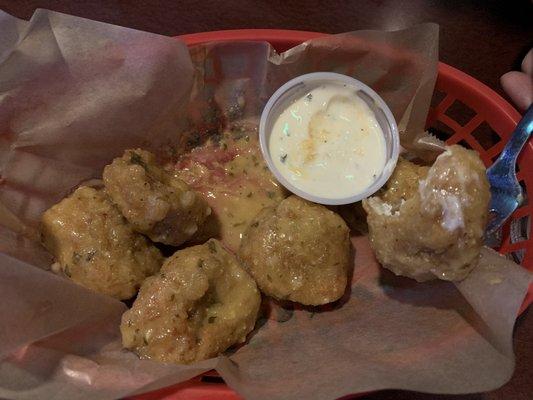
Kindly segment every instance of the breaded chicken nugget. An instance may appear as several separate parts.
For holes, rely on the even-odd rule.
[[[476,265],[483,242],[484,231],[487,223],[490,194],[485,168],[477,153],[454,144],[439,156],[431,168],[418,166],[405,160],[400,160],[383,193],[363,201],[363,205],[368,214],[367,220],[369,228],[371,244],[381,264],[395,273],[422,281],[438,278],[445,280],[462,280]]]
[[[292,196],[282,201],[277,207],[266,208],[258,214],[243,236],[239,252],[239,256],[247,269],[253,276],[262,292],[277,299],[285,299],[308,305],[319,305],[333,302],[342,296],[346,288],[350,254],[349,229],[341,217],[323,206],[306,201],[296,196]]]
[[[159,273],[145,281],[131,309],[123,315],[121,326],[123,346],[134,351],[142,358],[150,358],[165,362],[182,363],[189,363],[213,357],[235,344],[244,342],[248,333],[254,328],[261,300],[260,294],[254,281],[241,266],[235,257],[222,247],[218,240],[211,240],[204,244],[178,251],[165,262]]]
[[[210,206],[183,181],[167,172],[157,165],[153,154],[143,150],[135,150],[126,150],[123,156],[116,159],[104,169],[103,180],[107,191],[122,213],[138,232],[145,234],[150,237],[153,241],[176,246],[185,242],[195,234],[211,212]]]
[[[53,254],[57,261],[52,268],[57,272],[61,272],[75,282],[100,293],[112,296],[118,299],[127,299],[134,296],[144,279],[158,271],[163,261],[162,255],[145,237],[133,231],[131,226],[120,213],[103,191],[88,187],[80,187],[71,195],[49,209],[42,216],[41,228],[43,244]]]

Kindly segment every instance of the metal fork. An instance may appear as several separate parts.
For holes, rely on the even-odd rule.
[[[487,171],[487,176],[490,184],[491,198],[490,209],[491,217],[486,232],[487,236],[493,235],[504,223],[524,200],[522,189],[516,177],[516,164],[518,155],[532,134],[533,128],[533,104],[528,109],[523,117],[518,124],[497,160]],[[527,166],[527,168],[533,168],[533,166]]]

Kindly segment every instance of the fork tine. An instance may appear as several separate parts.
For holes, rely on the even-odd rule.
[[[518,124],[497,160],[487,171],[487,177],[490,183],[491,195],[491,199],[490,210],[493,216],[489,223],[486,231],[489,236],[500,228],[513,212],[523,201],[523,193],[516,176],[516,162],[519,154],[523,147],[530,137],[533,130],[533,104],[528,109],[523,117]]]

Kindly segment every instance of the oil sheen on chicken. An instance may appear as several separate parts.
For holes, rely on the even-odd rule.
[[[181,157],[174,167],[176,175],[201,194],[211,207],[213,211],[206,224],[195,237],[196,241],[202,243],[210,237],[219,238],[231,251],[237,251],[244,232],[252,220],[262,208],[276,206],[286,195],[285,191],[274,178],[261,155],[257,137],[257,126],[253,123],[241,123],[227,130],[216,140],[210,140]]]
[[[133,231],[132,227],[120,213],[103,191],[88,187],[80,187],[71,195],[52,207],[43,214],[41,224],[41,232],[43,244],[54,256],[57,262],[52,268],[56,272],[61,273],[77,283],[100,293],[120,299],[128,299],[134,296],[144,279],[158,271],[163,261],[162,254],[145,237]]]
[[[263,293],[278,299],[295,301],[307,305],[320,305],[332,302],[340,298],[345,291],[350,260],[350,250],[349,229],[341,217],[323,206],[306,201],[296,196],[292,196],[282,201],[277,207],[266,208],[257,215],[244,235],[238,254],[247,269],[252,275]]]
[[[142,358],[149,358],[165,362],[182,363],[189,363],[213,357],[235,344],[244,342],[248,333],[254,328],[261,300],[260,294],[254,281],[241,266],[235,257],[222,247],[219,241],[213,239],[204,244],[178,251],[165,262],[159,274],[149,278],[143,283],[138,296],[131,309],[123,315],[121,326],[123,346],[134,351]]]
[[[169,174],[156,163],[154,154],[137,148],[136,150],[126,150],[123,156],[115,159],[112,164],[105,167],[103,175],[104,183],[107,191],[122,213],[137,231],[150,237],[153,241],[176,246],[182,244],[196,234],[211,212],[210,208],[200,195],[191,190],[187,184],[180,179]]]
[[[430,168],[416,165],[401,159],[385,188],[380,194],[363,201],[363,205],[366,210],[372,248],[381,264],[396,274],[422,281],[438,278],[452,281],[464,279],[477,263],[483,242],[484,231],[487,223],[490,194],[485,167],[476,152],[454,145],[441,154]]]

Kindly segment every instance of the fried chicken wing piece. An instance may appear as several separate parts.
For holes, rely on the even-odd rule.
[[[406,160],[400,160],[392,176],[381,193],[363,201],[363,205],[366,210],[372,248],[381,264],[396,274],[422,281],[438,278],[452,281],[464,279],[477,263],[483,242],[483,237],[488,217],[488,209],[490,198],[490,191],[485,168],[476,152],[454,145],[441,154],[430,168],[416,165]]]
[[[233,254],[229,253],[217,240],[211,239],[206,244],[191,247],[178,251],[165,262],[158,274],[146,280],[143,284],[132,308],[123,314],[121,326],[123,345],[137,353],[142,358],[149,358],[165,362],[181,363],[189,363],[217,356],[231,346],[245,341],[247,335],[254,327],[257,318],[261,300],[260,294],[254,281],[242,267]]]
[[[292,196],[282,201],[277,207],[266,208],[258,214],[245,233],[238,253],[246,268],[252,275],[263,293],[278,299],[295,301],[307,305],[320,305],[332,302],[340,298],[346,290],[350,253],[349,229],[341,217],[323,206],[306,201],[296,196]]]
[[[41,234],[44,246],[53,254],[57,262],[53,267],[54,272],[61,273],[77,283],[95,291],[120,299],[128,299],[134,296],[144,279],[158,271],[163,261],[161,253],[144,236],[137,234],[102,190],[82,186],[71,195],[49,209],[43,214],[41,224]]]
[[[135,230],[146,235],[155,242],[177,246],[187,241],[197,232],[211,212],[210,208],[204,200],[183,181],[166,171],[157,164],[154,155],[147,151],[137,149],[135,150],[126,150],[123,156],[115,159],[111,164],[105,167],[103,174],[104,183],[107,191],[122,213],[133,226]]]

